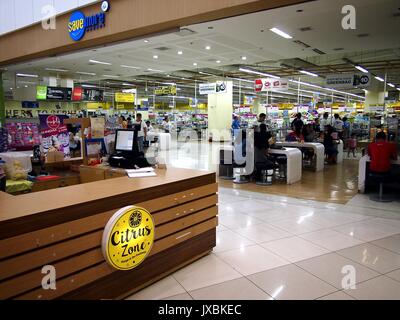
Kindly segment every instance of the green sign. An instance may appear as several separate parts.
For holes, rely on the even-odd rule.
[[[37,86],[37,94],[36,99],[39,100],[46,100],[47,98],[47,86]]]

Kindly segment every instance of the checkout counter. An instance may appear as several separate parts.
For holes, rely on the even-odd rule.
[[[276,142],[276,145],[286,147],[297,148],[301,149],[304,148],[308,148],[313,150],[315,157],[316,161],[315,162],[315,171],[320,172],[318,171],[323,171],[324,167],[325,157],[325,148],[323,144],[321,143],[314,143],[306,142],[302,143],[296,142]],[[342,148],[342,152],[343,154],[343,150]]]
[[[216,228],[218,223],[217,186],[215,173],[191,170],[169,168],[171,169],[156,169],[157,176],[144,178],[112,177],[99,181],[16,196],[0,193],[0,299],[36,300],[59,299],[117,299],[124,298],[203,256],[208,254],[216,244]],[[146,259],[135,268],[129,271],[119,271],[106,261],[102,251],[102,239],[106,226],[119,209],[133,205],[146,209],[151,215],[154,221],[154,242]],[[46,290],[42,288],[42,267],[50,264],[56,268],[56,290]]]

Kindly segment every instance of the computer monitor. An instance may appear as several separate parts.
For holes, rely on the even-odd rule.
[[[121,152],[132,152],[134,149],[135,137],[137,140],[137,134],[135,134],[135,130],[131,129],[127,129],[129,130],[116,130],[115,150]]]

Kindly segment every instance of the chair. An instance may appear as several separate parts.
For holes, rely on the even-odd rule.
[[[234,175],[233,170],[234,172],[233,165],[233,152],[232,150],[230,159],[225,158],[225,150],[220,150],[220,156],[219,173],[219,177],[224,180],[232,180],[234,179]]]
[[[275,159],[276,162],[278,166],[277,168],[279,170],[275,173],[278,180],[286,180],[287,159],[285,156],[278,156]]]
[[[257,162],[255,165],[257,173],[256,180],[256,184],[265,186],[272,185],[273,183],[273,178],[275,166],[273,162],[267,161],[263,162]]]
[[[379,184],[379,192],[378,194],[374,194],[370,196],[370,200],[378,202],[392,202],[393,200],[392,198],[384,195],[383,192],[383,184],[386,183],[390,182],[393,180],[391,175],[388,173],[369,172],[369,178],[375,183]]]

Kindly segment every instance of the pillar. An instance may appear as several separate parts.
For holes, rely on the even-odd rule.
[[[5,119],[6,115],[5,106],[5,101],[3,83],[3,75],[0,71],[0,125],[3,126],[5,125]]]
[[[228,92],[224,93],[208,94],[208,125],[209,133],[212,137],[213,141],[231,141],[231,129],[233,109],[233,82],[231,81],[226,82]]]

